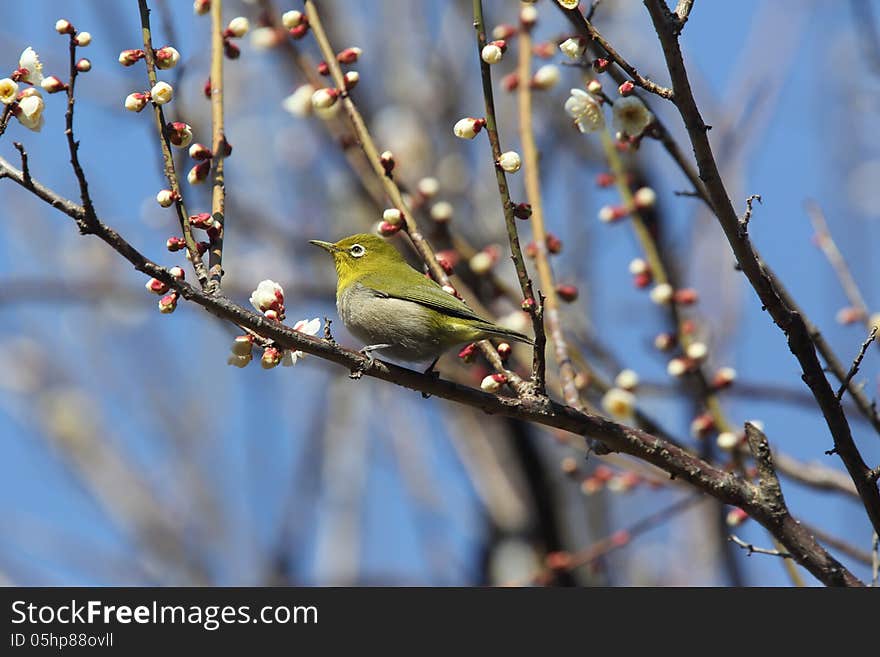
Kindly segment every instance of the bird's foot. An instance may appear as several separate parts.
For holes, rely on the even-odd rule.
[[[362,348],[359,353],[363,354],[368,360],[366,365],[361,364],[355,369],[350,372],[350,378],[355,380],[361,378],[365,370],[373,365],[376,360],[372,352],[393,346],[389,344],[376,344],[374,345],[367,345]]]

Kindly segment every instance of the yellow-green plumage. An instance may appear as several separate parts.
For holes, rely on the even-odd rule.
[[[390,345],[377,351],[394,359],[418,362],[432,360],[451,347],[492,337],[532,343],[527,336],[497,325],[476,315],[463,301],[443,290],[441,286],[408,265],[395,248],[377,235],[357,234],[334,243],[311,241],[332,253],[337,273],[337,308],[341,319],[351,333],[369,345]]]

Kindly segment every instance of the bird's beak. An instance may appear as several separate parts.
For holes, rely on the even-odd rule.
[[[331,253],[337,252],[342,251],[332,243],[324,241],[316,240],[310,240],[310,244],[320,247]]]

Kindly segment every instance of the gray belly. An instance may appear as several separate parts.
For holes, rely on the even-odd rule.
[[[376,351],[382,357],[413,362],[434,360],[450,345],[442,343],[434,320],[436,312],[414,302],[377,296],[373,291],[358,284],[349,286],[346,291],[337,294],[337,306],[338,314],[348,330],[367,345],[388,344],[392,347]]]

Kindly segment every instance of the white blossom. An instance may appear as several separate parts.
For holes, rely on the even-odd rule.
[[[153,102],[159,105],[165,104],[172,100],[174,93],[173,87],[165,81],[158,81],[152,88],[150,92]]]
[[[654,116],[637,96],[626,96],[615,101],[613,108],[613,124],[615,129],[633,137],[639,136],[654,121]]]
[[[31,93],[19,101],[18,107],[20,111],[15,116],[23,126],[35,132],[39,132],[43,126],[44,121],[43,112],[45,106],[42,96],[34,88]]]
[[[322,327],[322,321],[318,318],[314,318],[310,320],[300,320],[294,324],[293,329],[299,332],[314,336],[318,334]],[[290,367],[295,365],[299,359],[305,358],[305,354],[299,350],[285,350],[281,362],[282,366]]]
[[[566,101],[564,107],[565,111],[574,119],[575,124],[582,133],[590,133],[595,132],[603,128],[605,124],[604,115],[601,107],[594,97],[580,89],[571,89],[571,95]]]
[[[8,105],[15,101],[16,95],[18,91],[18,84],[10,78],[0,79],[0,102]]]
[[[21,80],[29,83],[35,86],[41,85],[43,78],[42,65],[37,54],[32,47],[28,46],[22,53],[19,60],[19,68],[23,69],[27,72],[21,76]]]
[[[630,420],[635,410],[635,404],[636,398],[632,393],[620,388],[615,387],[608,390],[603,397],[601,403],[603,408],[611,417],[621,420]]]

